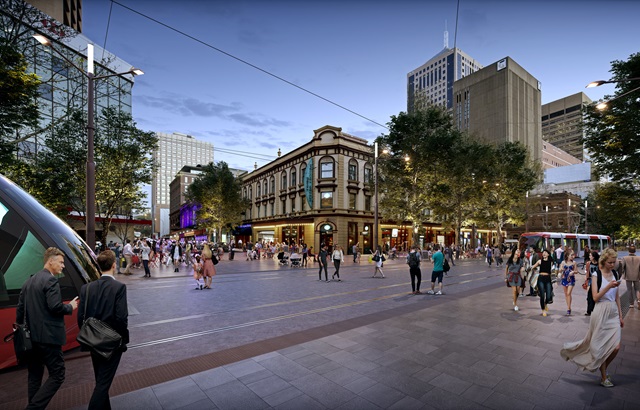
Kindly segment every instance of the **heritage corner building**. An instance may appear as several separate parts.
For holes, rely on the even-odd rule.
[[[235,237],[243,240],[284,242],[300,244],[305,243],[317,252],[322,243],[332,246],[339,243],[349,254],[353,245],[357,243],[364,254],[370,254],[373,238],[375,201],[374,197],[373,148],[363,139],[344,133],[341,128],[328,125],[314,131],[312,139],[305,144],[248,174],[243,175],[242,195],[250,200],[250,205],[244,212],[243,221],[244,233]],[[412,235],[411,222],[401,223],[380,220],[379,244],[406,248],[412,245]],[[425,223],[426,234],[421,239],[422,244],[436,242],[448,245],[455,242],[455,233],[436,224]],[[479,231],[478,236],[484,243],[491,242],[492,236],[489,232]]]

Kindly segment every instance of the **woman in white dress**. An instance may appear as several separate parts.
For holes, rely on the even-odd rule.
[[[590,317],[589,329],[584,339],[577,342],[565,343],[560,353],[563,358],[576,364],[580,369],[594,372],[599,369],[601,374],[600,384],[605,387],[613,387],[613,383],[607,373],[607,368],[616,356],[620,348],[621,338],[621,330],[624,325],[618,289],[620,283],[618,274],[614,270],[617,259],[617,253],[612,249],[606,249],[601,256],[599,262],[599,270],[593,274],[591,290],[595,303],[595,307]],[[592,283],[595,278],[596,284]]]

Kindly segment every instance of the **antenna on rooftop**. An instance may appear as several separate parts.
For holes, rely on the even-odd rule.
[[[445,19],[445,23],[444,40],[444,48],[447,49],[449,48],[448,42],[449,38],[449,34],[447,30],[447,22]]]

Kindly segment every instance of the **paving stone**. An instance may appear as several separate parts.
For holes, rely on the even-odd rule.
[[[271,395],[292,386],[290,384],[279,377],[274,375],[271,376],[263,379],[246,385],[246,386],[259,396],[263,398],[267,396]]]
[[[207,398],[197,402],[189,404],[185,406],[178,409],[179,410],[216,410],[218,409],[212,401],[208,398]]]
[[[471,400],[477,403],[483,403],[490,395],[494,393],[492,389],[485,387],[477,385],[473,385],[467,389],[461,396],[467,399]]]
[[[470,383],[492,388],[500,382],[502,378],[497,376],[492,373],[489,374],[476,371],[471,368],[455,364],[447,363],[443,362],[433,366],[433,369]]]
[[[275,407],[284,403],[296,397],[303,395],[303,393],[294,387],[291,386],[265,397],[262,397],[264,401],[268,403],[270,406]]]
[[[576,410],[584,408],[584,404],[558,396],[546,391],[542,392],[535,388],[538,386],[528,386],[507,380],[504,380],[493,389],[494,392],[500,393],[508,397],[534,404],[536,406],[544,409],[552,407],[561,410]]]
[[[319,366],[326,363],[330,362],[330,360],[323,356],[315,353],[311,353],[311,354],[301,357],[297,359],[293,359],[295,362],[309,369]]]
[[[430,384],[419,379],[402,374],[386,368],[378,368],[366,373],[366,376],[405,394],[416,398],[420,397],[433,388]]]
[[[430,391],[420,398],[421,401],[429,405],[438,409],[450,410],[476,410],[484,408],[487,408],[476,403],[461,396],[453,395],[449,392],[439,388],[435,388]]]
[[[366,376],[363,376],[359,378],[344,385],[345,388],[357,394],[371,387],[377,383],[376,381]]]
[[[506,396],[498,392],[492,392],[490,396],[482,403],[486,407],[497,410],[510,410],[514,409],[523,410],[533,410],[535,406],[531,403],[526,402],[522,400],[512,397]]]
[[[448,391],[455,394],[461,394],[467,389],[473,385],[470,383],[445,373],[442,374],[430,380],[428,383],[443,390]]]
[[[363,409],[370,410],[382,409],[371,402],[359,396],[358,396],[336,408],[336,410],[365,410]]]
[[[264,370],[266,369],[263,366],[253,360],[253,359],[243,360],[243,361],[231,364],[223,367],[230,373],[237,378],[238,378],[254,373]],[[275,360],[273,359],[267,359],[270,360]]]
[[[412,397],[407,396],[387,408],[390,410],[406,410],[423,409],[425,404],[421,401]]]
[[[339,385],[343,386],[365,376],[348,368],[344,367],[338,368],[323,374],[324,377],[333,382]]]
[[[238,381],[234,381],[206,390],[205,393],[218,408],[222,410],[231,410],[262,409],[270,407],[267,403],[242,383]]]
[[[274,409],[279,410],[302,410],[300,409],[309,410],[323,410],[326,408],[324,406],[310,396],[302,394],[274,407]]]
[[[257,372],[246,375],[239,378],[237,379],[241,382],[246,385],[250,384],[263,379],[268,378],[273,376],[273,373],[268,370],[264,369]]]
[[[379,365],[371,361],[366,360],[348,352],[342,351],[326,355],[327,358],[355,371],[360,373],[364,373],[377,367],[379,367]]]
[[[203,391],[229,382],[237,379],[229,371],[222,367],[217,368],[194,374],[190,376],[197,384]]]
[[[114,397],[110,397],[110,402],[113,409],[135,409],[158,410],[162,410],[163,408],[154,392],[152,387],[142,389]]]
[[[359,395],[369,401],[382,408],[387,408],[391,406],[406,396],[399,391],[394,389],[383,384],[378,383],[373,386],[360,392]]]
[[[153,387],[153,391],[163,409],[175,409],[187,406],[202,400],[207,399],[207,397],[196,383],[191,377],[185,377],[157,385]]]
[[[279,357],[276,357],[262,361],[261,364],[265,368],[287,381],[290,381],[313,374],[310,370],[283,356]]]
[[[327,408],[334,408],[350,400],[355,397],[354,393],[337,384],[330,381],[324,377],[316,374],[312,374],[307,376],[295,379],[290,383],[305,394],[313,398]]]

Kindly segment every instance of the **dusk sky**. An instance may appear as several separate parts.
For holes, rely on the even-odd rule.
[[[457,0],[387,1],[303,1],[118,0],[122,4],[313,92],[383,125],[406,108],[406,75],[443,49],[445,22],[449,33],[449,47],[454,47]],[[370,140],[388,130],[285,83],[202,44],[170,30],[114,3],[105,48],[144,72],[133,89],[133,115],[142,130],[186,133],[215,144],[214,160],[224,160],[232,167],[250,170],[274,159],[279,147],[285,153],[310,140],[314,130],[326,125],[342,127],[345,132]],[[640,49],[640,1],[532,1],[461,1],[456,46],[486,66],[508,55],[542,83],[542,104],[582,91],[595,100],[614,92],[613,84],[586,90],[585,85],[593,80],[608,79],[611,60],[625,60]],[[83,1],[83,33],[101,47],[104,43],[111,2],[104,0]],[[216,149],[240,150],[246,155],[233,155]]]

